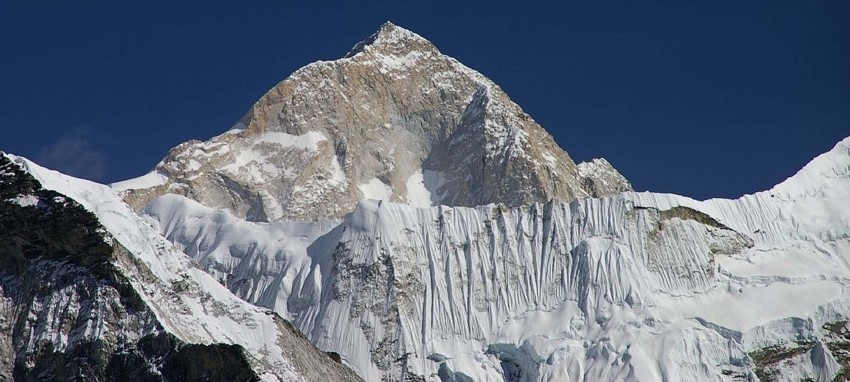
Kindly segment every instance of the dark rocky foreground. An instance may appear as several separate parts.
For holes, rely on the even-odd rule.
[[[138,381],[177,380],[242,381],[257,379],[240,346],[221,344],[207,345],[185,344],[171,334],[165,333],[148,307],[112,262],[116,257],[128,255],[125,249],[112,241],[95,216],[74,201],[56,192],[43,189],[39,182],[5,157],[0,157],[0,235],[0,292],[3,302],[0,312],[0,380],[42,381],[97,380],[134,380]],[[34,205],[12,201],[26,196]]]

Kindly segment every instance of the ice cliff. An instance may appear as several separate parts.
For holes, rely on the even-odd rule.
[[[243,299],[271,308],[290,319],[320,348],[339,353],[364,379],[519,380],[750,380],[761,378],[829,380],[847,371],[846,328],[850,305],[844,294],[850,271],[850,137],[773,189],[733,200],[717,199],[698,201],[676,195],[626,192],[615,196],[510,208],[499,205],[419,208],[374,200],[363,201],[344,219],[319,222],[251,223],[176,195],[160,196],[142,211],[157,221],[163,234]]]

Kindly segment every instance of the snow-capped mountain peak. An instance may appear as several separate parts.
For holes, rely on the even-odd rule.
[[[149,174],[108,187],[58,174],[19,157],[0,155],[0,378],[186,380],[216,376],[223,380],[357,380],[355,373],[367,381],[698,381],[849,380],[850,369],[850,137],[772,189],[733,199],[696,200],[678,195],[631,191],[630,183],[604,158],[576,164],[550,135],[489,79],[447,56],[417,34],[388,23],[340,59],[306,65],[267,91],[232,129],[210,139],[179,144]]]
[[[418,34],[387,21],[380,26],[379,30],[364,40],[356,44],[343,58],[349,58],[354,56],[359,53],[366,51],[377,51],[384,55],[403,56],[407,55],[414,51],[435,53],[439,53],[438,49],[429,41]]]
[[[234,129],[204,142],[192,141],[176,146],[151,174],[137,180],[116,184],[130,204],[139,209],[153,197],[166,193],[183,194],[211,206],[225,208],[249,220],[314,219],[343,217],[362,199],[377,199],[420,206],[443,205],[473,206],[496,202],[512,206],[551,200],[566,200],[631,190],[629,183],[610,166],[591,173],[590,178],[581,176],[575,163],[547,132],[486,77],[443,54],[427,40],[389,22],[339,60],[308,64],[263,94]]]

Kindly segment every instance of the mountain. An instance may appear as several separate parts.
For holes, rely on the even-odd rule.
[[[273,312],[250,305],[234,296],[152,229],[151,225],[133,212],[110,187],[65,176],[18,157],[2,155],[0,162],[0,317],[0,379],[52,381],[85,380],[230,380],[361,380],[349,370],[312,346],[299,332]]]
[[[508,208],[494,204],[472,208],[443,206],[426,208],[376,201],[363,201],[341,222],[295,222],[253,223],[174,194],[157,198],[141,212],[157,221],[163,233],[239,296],[291,319],[321,349],[337,352],[366,380],[626,380],[630,381],[737,380],[830,380],[850,375],[847,284],[850,274],[850,137],[775,188],[735,200],[715,199],[701,202],[677,195],[627,192],[615,196]]]
[[[441,381],[841,381],[850,379],[850,136],[774,188],[736,199],[695,200],[679,195],[632,191],[628,182],[604,158],[576,164],[551,137],[488,79],[441,53],[424,38],[389,23],[337,61],[311,63],[267,92],[234,128],[205,142],[191,141],[175,147],[149,174],[108,187],[58,174],[17,156],[0,156],[0,379],[145,379]]]
[[[423,207],[435,205],[472,206],[494,203],[516,206],[552,200],[568,201],[583,197],[595,197],[631,190],[630,184],[606,161],[598,160],[578,166],[530,116],[508,98],[498,86],[474,70],[445,55],[423,37],[387,22],[374,35],[356,45],[345,57],[335,61],[314,63],[303,67],[263,95],[233,129],[205,142],[190,141],[173,148],[152,172],[140,178],[113,185],[136,210],[155,197],[167,193],[181,194],[212,207],[227,209],[251,221],[338,219],[351,211],[360,199],[377,199]]]

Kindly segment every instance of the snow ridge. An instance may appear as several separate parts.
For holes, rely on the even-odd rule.
[[[77,201],[85,208],[95,214],[113,239],[128,251],[127,257],[119,258],[117,265],[168,332],[186,343],[206,344],[228,343],[241,345],[246,351],[254,368],[265,380],[298,381],[315,372],[316,365],[307,366],[294,363],[296,358],[287,346],[305,346],[297,343],[298,336],[285,330],[285,325],[267,310],[254,306],[235,296],[206,272],[196,268],[194,261],[157,233],[152,224],[133,212],[110,187],[71,177],[43,168],[24,158],[9,155],[10,159],[38,180],[44,188],[56,191]],[[62,338],[51,338],[56,347],[68,342]],[[53,305],[49,304],[44,309],[54,309]],[[40,337],[33,337],[30,341],[37,341]],[[46,330],[47,334],[60,331]]]
[[[511,208],[500,206],[419,208],[377,201],[361,201],[354,212],[338,223],[249,223],[229,215],[222,225],[220,212],[173,195],[154,200],[143,212],[160,222],[164,236],[186,248],[230,287],[244,298],[290,317],[320,348],[337,352],[367,381],[442,374],[481,380],[502,378],[513,370],[536,380],[725,380],[730,375],[751,375],[760,370],[750,354],[762,348],[792,343],[802,337],[826,342],[821,326],[850,317],[850,302],[842,297],[850,277],[850,205],[850,173],[845,172],[850,161],[846,139],[797,174],[774,189],[734,200],[714,199],[701,202],[671,194],[625,193],[618,196]],[[796,360],[787,372],[801,378],[835,375],[835,364]],[[777,193],[793,184],[817,187],[818,193]],[[827,359],[833,355],[822,346],[809,348]],[[806,326],[791,324],[800,319],[813,322]],[[269,231],[282,241],[268,241]],[[189,209],[191,218],[177,211]]]

